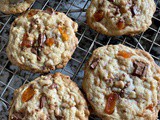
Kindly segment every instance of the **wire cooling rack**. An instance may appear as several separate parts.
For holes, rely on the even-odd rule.
[[[113,37],[109,37],[98,33],[91,29],[86,23],[86,10],[90,3],[90,0],[36,0],[29,9],[33,8],[34,9],[46,9],[47,7],[51,7],[58,11],[63,12],[79,24],[79,29],[76,34],[79,39],[79,44],[73,55],[71,60],[70,60],[65,68],[53,71],[51,73],[57,72],[61,72],[70,76],[72,80],[76,82],[81,90],[81,84],[84,73],[83,68],[86,61],[91,55],[94,49],[101,46],[111,44],[116,44],[121,43],[134,48],[139,48],[145,50],[150,53],[155,60],[155,61],[160,67],[160,0],[155,0],[157,7],[156,11],[153,18],[153,23],[146,32],[136,36],[132,37],[125,36]],[[34,74],[28,71],[21,70],[16,66],[12,65],[8,59],[5,51],[8,40],[10,26],[13,21],[17,16],[15,15],[6,15],[0,12],[0,120],[8,120],[8,113],[9,105],[12,99],[14,90],[18,88],[22,85],[27,83],[39,76],[41,74]],[[90,120],[100,120],[95,116],[91,115]]]

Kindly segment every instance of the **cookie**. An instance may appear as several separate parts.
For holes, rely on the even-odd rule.
[[[71,81],[69,76],[64,75],[60,73],[55,73],[57,74],[42,76],[38,77],[38,78],[31,82],[20,87],[19,89],[15,90],[13,99],[11,107],[9,113],[9,120],[22,120],[20,119],[27,120],[88,120],[89,113],[88,109],[87,104],[81,92],[76,84],[72,81]]]
[[[21,13],[27,10],[30,6],[35,0],[1,0],[0,3],[0,11],[1,11],[6,14],[14,14]]]
[[[159,94],[160,88],[160,67],[156,64],[151,56],[146,52],[139,49],[133,49],[120,44],[118,45],[110,45],[98,48],[93,53],[91,57],[87,63],[85,67],[83,85],[82,85],[85,92],[88,100],[98,116],[105,120],[157,120],[158,114],[160,107],[160,92]]]
[[[151,19],[156,9],[156,4],[155,6],[154,0],[142,0],[144,1],[138,0],[92,0],[90,5],[88,9],[87,10],[87,22],[91,28],[95,30],[100,33],[110,36],[128,35],[132,35],[138,34],[147,30],[148,28],[152,23]]]
[[[22,69],[29,70],[33,72],[50,72],[48,71],[53,70],[56,68],[63,68],[71,58],[71,56],[76,48],[78,43],[78,40],[75,34],[76,30],[77,32],[78,25],[65,15],[64,13],[56,12],[52,9],[48,9],[44,11],[40,10],[31,10],[19,17],[12,23],[10,31],[9,42],[6,50],[9,60],[14,64],[18,66]]]

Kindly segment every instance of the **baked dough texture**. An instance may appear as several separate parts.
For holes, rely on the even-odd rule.
[[[155,6],[154,0],[92,0],[90,5],[88,9],[87,10],[87,22],[90,27],[100,33],[110,36],[130,35],[134,36],[132,35],[138,34],[147,30],[150,25],[152,24],[152,20],[151,20],[156,9],[156,4]]]
[[[15,90],[13,99],[9,113],[9,120],[88,120],[89,114],[87,104],[81,92],[76,84],[72,81],[71,81],[69,76],[64,75],[60,73],[55,73],[57,74],[52,74],[44,76],[41,76],[37,78],[33,81],[20,87],[19,89]]]
[[[6,14],[14,14],[21,13],[27,10],[30,6],[35,0],[0,0],[0,11],[1,11]]]
[[[78,42],[78,40],[75,34],[78,28],[78,24],[74,22],[68,17],[63,13],[57,12],[52,9],[48,9],[44,11],[40,10],[33,9],[15,19],[11,26],[10,32],[9,41],[6,51],[9,59],[12,63],[18,66],[22,69],[29,70],[33,72],[48,72],[57,68],[63,68],[71,58],[72,55],[77,46]]]
[[[104,120],[157,120],[160,107],[160,92],[159,94],[160,88],[160,67],[156,64],[151,56],[146,52],[139,49],[133,49],[120,44],[118,45],[110,45],[98,48],[93,53],[91,57],[85,66],[83,85],[82,85],[85,92],[88,100],[94,110],[96,114]]]

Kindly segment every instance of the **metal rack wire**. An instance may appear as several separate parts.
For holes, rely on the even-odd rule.
[[[83,68],[86,61],[92,53],[92,51],[98,47],[105,45],[121,43],[134,48],[139,48],[145,50],[150,53],[155,60],[158,65],[160,65],[160,0],[155,0],[157,7],[156,13],[154,15],[153,19],[153,23],[146,32],[143,33],[134,37],[123,36],[115,37],[109,37],[98,33],[93,30],[87,26],[86,21],[85,12],[90,3],[90,0],[36,0],[29,9],[33,8],[34,9],[46,9],[47,7],[51,7],[58,11],[65,12],[67,16],[71,17],[75,21],[79,24],[79,29],[77,33],[77,37],[79,38],[79,44],[73,55],[71,60],[68,62],[67,66],[63,69],[56,70],[50,72],[53,73],[58,71],[70,76],[79,86],[81,89],[81,84],[83,76]],[[0,120],[7,120],[8,114],[8,110],[10,102],[12,99],[14,90],[24,84],[29,82],[41,74],[34,74],[28,71],[21,70],[16,66],[12,65],[7,58],[5,50],[8,41],[9,31],[10,26],[13,21],[17,16],[15,15],[6,15],[0,12]],[[95,116],[91,116],[90,119],[99,120]]]

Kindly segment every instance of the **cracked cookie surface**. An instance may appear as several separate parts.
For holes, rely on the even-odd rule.
[[[82,86],[93,109],[95,110],[96,114],[104,120],[157,120],[158,114],[160,107],[160,95],[159,91],[160,81],[160,67],[156,64],[151,56],[147,52],[137,49],[133,49],[120,44],[118,45],[110,45],[99,48],[94,51],[91,57],[85,66],[84,77]]]
[[[9,113],[9,120],[88,120],[89,114],[87,104],[81,92],[76,84],[72,81],[71,81],[69,76],[64,75],[60,73],[56,73],[51,75],[41,76],[37,78],[33,81],[20,87],[19,89],[15,90],[13,99]]]
[[[91,28],[103,34],[109,35],[109,36],[128,35],[133,35],[138,34],[147,30],[148,28],[152,23],[151,19],[156,9],[156,4],[155,6],[154,0],[92,0],[90,5],[88,9],[87,10],[87,22]]]
[[[77,46],[78,42],[78,40],[75,34],[77,30],[78,26],[78,24],[74,22],[63,13],[57,12],[52,9],[48,9],[44,11],[40,10],[36,10],[34,9],[29,11],[21,16],[15,19],[15,20],[12,24],[10,31],[9,42],[6,51],[7,51],[7,55],[10,61],[14,64],[18,66],[22,69],[31,70],[29,71],[36,72],[48,72],[57,68],[63,68],[71,58],[72,55]]]
[[[1,0],[0,3],[0,11],[4,12],[2,13],[10,14],[14,14],[21,13],[27,10],[30,6],[35,0]]]

